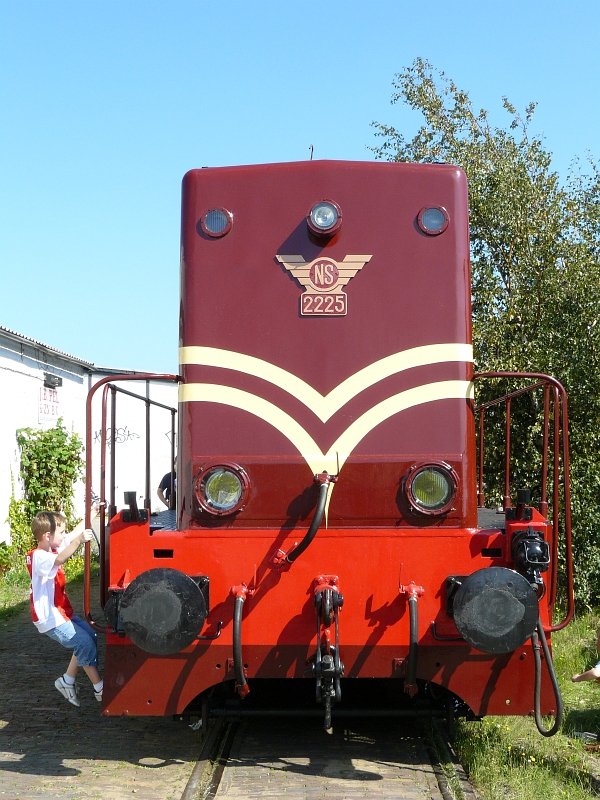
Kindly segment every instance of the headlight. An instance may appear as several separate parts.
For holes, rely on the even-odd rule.
[[[427,207],[420,210],[417,220],[420,229],[425,233],[432,236],[438,235],[445,231],[449,223],[449,219],[447,211],[442,207]]]
[[[197,475],[195,483],[195,495],[202,509],[214,515],[223,515],[232,514],[242,509],[248,497],[250,484],[247,474],[240,466],[232,464],[215,464],[204,466]]]
[[[321,236],[331,236],[341,228],[342,216],[341,211],[338,205],[332,201],[327,200],[323,200],[312,206],[307,216],[307,223],[310,230],[314,233]]]
[[[441,462],[417,465],[410,472],[406,482],[406,494],[409,504],[418,512],[429,515],[439,515],[445,513],[450,509],[456,494],[458,480],[455,472],[446,464]]]

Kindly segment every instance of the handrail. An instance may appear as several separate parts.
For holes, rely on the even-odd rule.
[[[105,553],[106,539],[105,522],[106,500],[106,428],[107,414],[106,410],[108,393],[111,390],[111,422],[114,431],[116,415],[116,393],[120,392],[144,400],[146,404],[146,419],[148,423],[150,406],[155,405],[171,411],[172,437],[171,441],[172,461],[174,452],[174,409],[149,398],[134,394],[111,384],[115,382],[130,381],[151,381],[179,382],[179,376],[171,374],[131,373],[132,374],[106,376],[93,385],[89,391],[86,402],[86,436],[85,447],[86,451],[85,482],[85,528],[91,528],[92,486],[92,402],[96,392],[103,386],[101,411],[100,494],[100,526],[99,549],[102,603],[105,603]],[[91,612],[91,544],[86,542],[84,552],[84,613],[87,620],[96,630],[105,633],[109,628],[93,620]],[[111,516],[116,512],[114,491],[115,461],[115,447],[111,451]],[[146,502],[149,502],[148,478],[149,470],[149,436],[146,436]]]
[[[553,396],[553,555],[553,563],[557,564],[558,555],[560,488],[562,482],[564,508],[563,516],[565,544],[567,608],[563,619],[558,623],[549,625],[545,631],[553,632],[564,628],[572,619],[574,612],[574,585],[572,551],[571,500],[569,466],[568,407],[566,391],[560,382],[546,374],[506,371],[475,373],[474,379],[515,378],[536,381],[529,386],[520,388],[477,406],[474,413],[480,413],[479,428],[479,460],[477,476],[477,490],[478,504],[483,506],[484,498],[483,483],[484,425],[485,413],[489,408],[503,404],[505,408],[505,465],[503,507],[505,511],[510,505],[510,457],[511,411],[512,402],[516,397],[544,388],[542,464],[541,469],[542,474],[540,512],[546,516],[548,511],[547,489],[550,413],[550,392]],[[555,604],[557,587],[557,571],[555,568],[550,589],[549,604],[551,608]],[[562,481],[560,471],[562,460]]]

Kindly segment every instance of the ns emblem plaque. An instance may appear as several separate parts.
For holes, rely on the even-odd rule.
[[[343,288],[370,260],[372,255],[347,255],[340,263],[328,257],[320,257],[308,263],[301,255],[276,255],[277,259],[303,287],[304,291],[300,298],[300,315],[305,316],[346,316],[348,307],[347,296]]]

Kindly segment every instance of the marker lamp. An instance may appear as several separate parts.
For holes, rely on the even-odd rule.
[[[219,238],[225,235],[231,230],[233,223],[233,214],[225,208],[214,208],[206,211],[199,220],[199,225],[202,231],[208,236],[212,238]]]
[[[422,209],[419,213],[417,220],[420,229],[428,235],[435,236],[440,234],[445,231],[449,223],[449,219],[447,211],[442,207],[427,207]]]

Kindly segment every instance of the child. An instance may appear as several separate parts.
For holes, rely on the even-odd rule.
[[[79,665],[83,668],[93,685],[94,695],[98,701],[102,701],[103,683],[97,668],[96,634],[87,622],[74,615],[73,610],[65,591],[65,577],[62,566],[76,551],[82,543],[90,541],[93,535],[92,531],[86,530],[78,534],[65,535],[66,518],[62,513],[41,511],[32,519],[31,527],[38,545],[26,554],[27,567],[31,578],[30,605],[33,622],[39,631],[73,652],[70,662],[65,673],[55,681],[55,687],[72,705],[80,706],[78,691],[75,680]]]
[[[600,682],[600,661],[598,661],[595,666],[586,671],[572,676],[572,681],[577,682],[591,680],[595,680]],[[597,636],[596,645],[598,654],[600,655],[600,626],[597,631]]]

